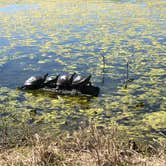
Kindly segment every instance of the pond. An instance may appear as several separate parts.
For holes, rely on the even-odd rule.
[[[164,139],[166,124],[166,60],[165,51],[166,41],[165,32],[166,22],[165,17],[166,13],[165,8],[166,4],[164,0],[155,1],[141,0],[124,1],[112,0],[91,0],[83,1],[75,0],[69,1],[65,0],[57,1],[52,0],[45,1],[39,0],[21,1],[21,3],[9,0],[8,2],[4,1],[0,3],[0,88],[0,118],[8,123],[9,127],[17,126],[21,126],[26,123],[37,127],[44,131],[53,131],[57,133],[69,130],[70,131],[77,129],[82,122],[88,123],[94,122],[100,125],[108,125],[117,123],[121,129],[129,133],[131,137],[135,137],[139,139],[147,139],[151,138]],[[56,75],[63,72],[83,74],[85,75],[92,74],[92,83],[101,89],[99,96],[94,98],[59,96],[39,92],[29,93],[18,91],[16,87],[22,85],[26,79],[32,75],[39,75],[48,73],[52,75]],[[129,65],[128,71],[129,77],[132,81],[125,86],[126,76],[126,70],[127,61]],[[0,127],[3,128],[3,121],[0,121]]]

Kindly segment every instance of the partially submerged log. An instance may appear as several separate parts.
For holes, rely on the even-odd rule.
[[[62,95],[79,96],[98,96],[100,89],[99,87],[92,86],[91,82],[90,81],[91,75],[90,75],[87,77],[85,77],[78,75],[75,77],[73,77],[77,74],[73,73],[75,74],[69,74],[59,75],[55,77],[48,77],[48,73],[43,76],[32,76],[26,80],[22,86],[20,87],[18,87],[18,89],[23,90],[29,90],[27,91],[37,90],[47,92],[52,92],[58,95]]]
[[[77,96],[92,96],[97,97],[99,94],[100,89],[99,87],[91,86],[85,86],[79,89],[65,90],[58,90],[55,88],[47,88],[47,87],[40,89],[43,91],[51,92],[56,94],[58,95],[62,95]]]

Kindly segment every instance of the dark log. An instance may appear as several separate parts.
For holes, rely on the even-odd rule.
[[[91,86],[83,86],[82,88],[69,90],[58,90],[55,88],[42,88],[41,90],[50,92],[54,93],[58,95],[63,95],[78,96],[92,96],[97,97],[99,94],[100,89],[99,87]]]

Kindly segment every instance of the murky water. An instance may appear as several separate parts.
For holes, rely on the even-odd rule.
[[[104,123],[108,125],[115,122],[119,124],[121,128],[129,132],[132,136],[145,138],[152,137],[163,138],[160,133],[165,133],[166,123],[166,62],[165,50],[166,46],[165,29],[166,24],[165,17],[166,13],[165,8],[166,3],[162,0],[149,2],[148,0],[136,1],[97,1],[90,0],[84,1],[74,0],[70,2],[63,0],[61,2],[53,1],[41,1],[32,0],[28,3],[14,4],[13,0],[6,4],[5,0],[0,7],[0,79],[0,100],[1,116],[11,114],[17,115],[18,121],[27,122],[31,118],[29,112],[36,109],[37,113],[33,120],[33,124],[37,121],[58,131],[76,129],[81,121],[95,121],[100,124]],[[54,75],[64,72],[88,74],[92,74],[92,80],[93,84],[100,87],[101,91],[98,98],[92,98],[64,97],[58,98],[54,94],[28,93],[20,92],[14,89],[23,83],[29,76],[47,73]],[[129,62],[129,78],[135,80],[128,84],[128,88],[124,88],[124,83],[126,79],[126,65],[128,60]],[[9,118],[12,124],[16,122]],[[105,60],[103,64],[103,56]]]

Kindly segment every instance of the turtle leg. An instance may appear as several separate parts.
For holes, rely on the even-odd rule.
[[[87,85],[92,86],[92,83],[90,82],[89,81]]]
[[[17,87],[17,89],[22,90],[26,90],[26,86],[24,84],[23,86]]]
[[[36,89],[32,86],[28,86],[24,85],[20,87],[17,87],[17,89],[22,90],[31,90]]]
[[[60,86],[58,84],[55,89],[55,90],[59,91],[57,90],[60,90]]]

